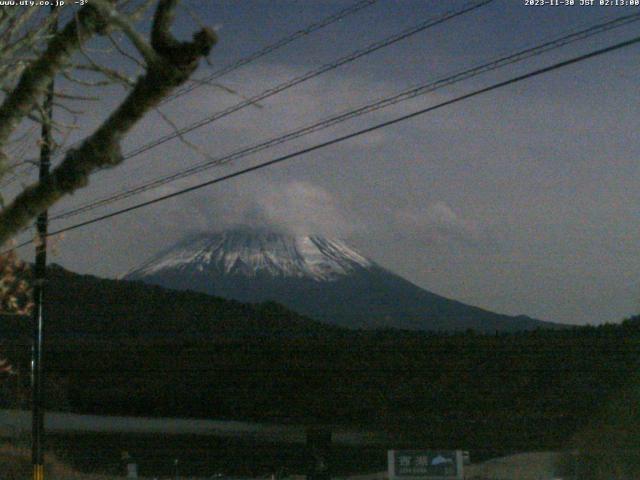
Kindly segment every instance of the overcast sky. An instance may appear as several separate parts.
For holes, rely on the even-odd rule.
[[[66,234],[56,245],[52,260],[76,271],[115,278],[187,234],[249,223],[275,226],[295,232],[339,236],[382,265],[435,293],[498,312],[576,324],[616,321],[640,311],[640,211],[638,122],[640,117],[639,46],[635,46],[531,79],[220,184]],[[600,21],[640,11],[639,7],[525,6],[523,0],[499,0],[430,29],[318,77],[186,135],[201,152],[216,157],[419,84],[428,82]],[[456,1],[383,0],[217,80],[247,98],[438,14],[467,3]],[[195,20],[216,27],[221,40],[196,76],[200,78],[353,3],[347,1],[191,0],[177,21],[181,35],[196,28]],[[358,118],[280,146],[53,225],[55,229],[246,167],[437,103],[545,65],[633,37],[638,32],[636,23]],[[177,140],[129,160],[125,166],[96,175],[89,188],[55,207],[54,213],[206,160],[202,153]],[[160,108],[178,126],[188,125],[243,100],[219,88],[206,85]],[[172,130],[158,114],[151,114],[124,143],[126,152]],[[115,92],[83,118],[84,132],[89,131],[117,99]]]

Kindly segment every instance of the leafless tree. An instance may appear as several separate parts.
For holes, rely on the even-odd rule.
[[[27,161],[25,144],[47,119],[42,105],[48,86],[54,77],[60,77],[68,85],[83,86],[81,96],[76,88],[69,92],[57,91],[53,103],[72,116],[79,114],[75,106],[89,100],[83,91],[120,85],[126,89],[124,98],[91,134],[66,151],[47,179],[23,187],[0,211],[0,244],[5,250],[14,236],[32,223],[38,214],[52,206],[62,198],[87,185],[90,175],[100,169],[114,167],[122,162],[121,142],[128,132],[176,88],[188,80],[202,58],[206,57],[217,40],[213,30],[204,27],[194,33],[191,41],[178,41],[171,32],[179,0],[91,0],[83,5],[58,8],[51,15],[44,7],[0,6],[0,166],[0,187],[16,168]],[[0,262],[0,276],[7,285],[2,286],[3,304],[6,310],[12,304],[20,311],[28,304],[18,300],[23,284],[14,273],[23,267],[12,254]],[[74,125],[57,122],[52,125],[59,137]],[[114,69],[104,58],[120,57]],[[150,24],[150,35],[143,35],[145,18]],[[133,67],[121,67],[123,58]],[[96,42],[102,46],[102,51],[96,50]]]
[[[63,15],[66,7],[58,9],[55,15],[42,15],[42,7],[5,6],[0,13],[0,71],[0,83],[4,96],[0,109],[0,180],[15,168],[20,159],[12,159],[10,153],[20,149],[20,137],[29,123],[46,121],[41,104],[50,81],[57,75],[64,76],[68,83],[97,87],[118,83],[127,88],[127,94],[119,105],[107,116],[99,127],[75,147],[68,150],[46,180],[27,186],[0,210],[0,245],[5,245],[17,233],[29,225],[37,215],[64,197],[87,185],[90,175],[100,169],[116,166],[124,160],[120,145],[124,136],[150,111],[177,87],[186,82],[197,67],[200,59],[207,56],[216,40],[214,32],[206,27],[196,31],[191,41],[178,41],[171,32],[178,0],[145,0],[141,2],[109,0],[92,0],[69,15]],[[141,71],[134,80],[120,69],[110,67],[93,58],[88,45],[95,36],[111,43],[113,51],[136,62]],[[141,33],[140,20],[148,8],[153,8],[149,38]],[[83,100],[81,96],[57,92],[54,100],[71,112],[73,107],[65,106],[64,100]],[[64,16],[69,18],[53,33],[49,27],[51,22],[60,21]],[[53,125],[61,131],[68,126]],[[121,34],[126,43],[114,37]]]

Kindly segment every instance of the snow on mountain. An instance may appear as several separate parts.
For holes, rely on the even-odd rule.
[[[375,263],[341,241],[317,236],[294,236],[263,230],[238,229],[212,234],[204,234],[190,238],[157,255],[125,276],[126,280],[137,280],[171,289],[196,291],[243,302],[254,302],[274,301],[313,319],[350,328],[398,328],[410,330],[461,331],[472,328],[479,332],[516,331],[537,328],[549,324],[525,317],[509,317],[443,297],[420,287]]]
[[[128,273],[126,278],[140,278],[170,270],[207,272],[254,277],[263,273],[276,277],[304,278],[319,281],[330,281],[359,269],[371,267],[374,263],[340,240],[314,236],[296,236],[264,231],[231,230],[214,234],[197,236],[188,239],[177,246],[156,256],[140,267]]]

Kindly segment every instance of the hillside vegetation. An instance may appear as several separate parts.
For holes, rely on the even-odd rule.
[[[471,450],[478,459],[520,451],[580,448],[594,459],[607,458],[611,449],[637,456],[640,396],[635,373],[640,365],[640,319],[629,319],[622,324],[513,334],[478,335],[470,331],[449,336],[394,330],[353,332],[306,319],[274,303],[246,305],[192,292],[175,292],[147,285],[79,276],[59,269],[52,270],[46,358],[50,381],[49,407],[82,413],[189,417],[351,425],[386,431],[406,440],[406,447],[418,444]],[[5,351],[26,372],[30,360],[27,321],[14,318],[3,320]],[[3,405],[16,406],[16,386],[6,379],[1,390]],[[28,375],[24,375],[19,389],[27,399]]]

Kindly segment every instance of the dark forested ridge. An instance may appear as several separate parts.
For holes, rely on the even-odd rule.
[[[52,270],[46,358],[52,384],[49,407],[86,413],[167,416],[354,425],[394,432],[444,447],[534,449],[561,447],[603,413],[610,399],[635,398],[633,379],[640,363],[640,321],[634,318],[617,325],[509,334],[481,335],[470,332],[445,335],[393,330],[369,331],[343,330],[306,319],[275,304],[246,305],[191,292],[172,292],[158,287],[78,276],[57,268]],[[4,349],[26,371],[29,360],[27,321],[14,318],[3,320]],[[15,400],[13,387],[3,389],[3,402],[8,406]],[[637,418],[632,415],[621,428],[637,428]],[[29,379],[23,378],[25,390]]]
[[[369,259],[341,241],[317,236],[294,236],[267,230],[242,228],[209,234],[201,234],[189,237],[153,257],[124,277],[177,290],[192,290],[244,302],[276,301],[294,311],[324,323],[354,329],[392,328],[419,331],[465,331],[470,328],[482,333],[513,332],[543,328],[565,328],[565,325],[533,319],[524,315],[513,316],[497,313],[436,294],[418,286]]]
[[[339,329],[303,317],[275,303],[246,304],[191,291],[176,291],[135,282],[103,279],[88,275],[78,275],[55,265],[49,268],[46,309],[48,337],[64,339],[76,338],[110,340],[116,338],[193,338],[213,340],[219,336],[238,338],[261,336],[275,337],[284,336],[311,336],[331,333]],[[27,322],[18,317],[6,317],[0,324],[0,333],[6,338],[20,333],[24,335],[30,331]]]

